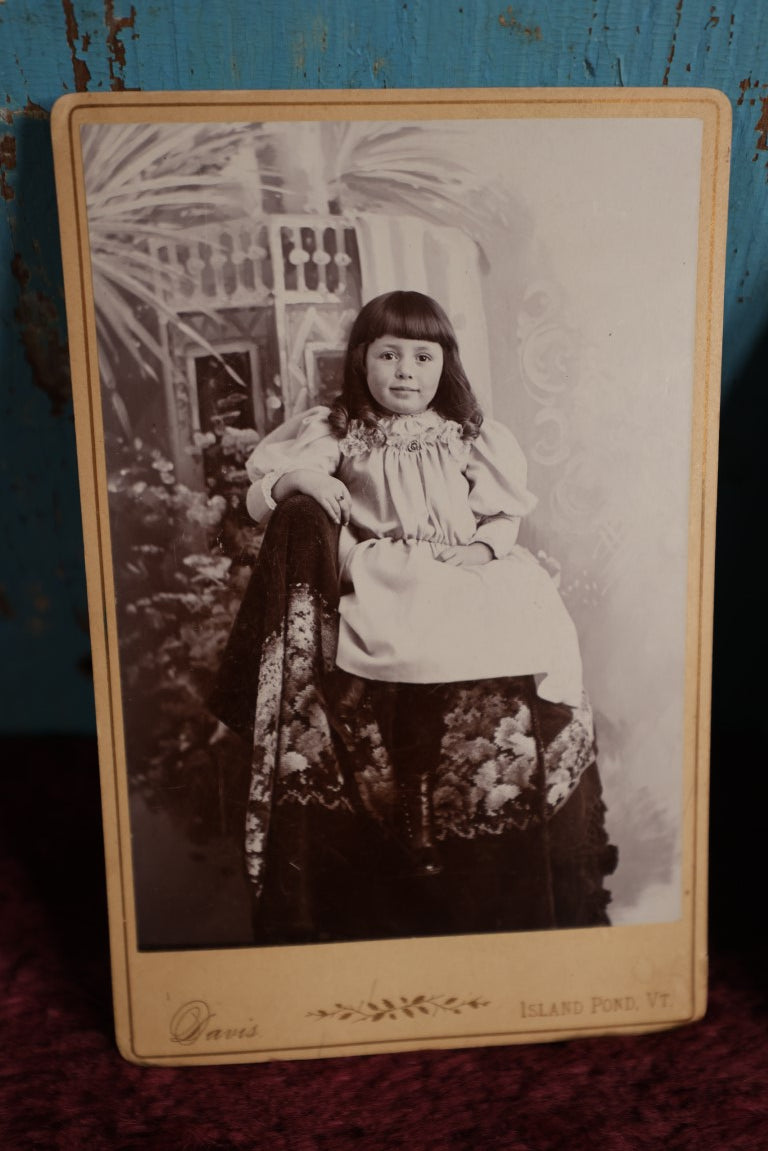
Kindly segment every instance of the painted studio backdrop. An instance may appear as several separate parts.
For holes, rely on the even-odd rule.
[[[245,459],[258,440],[288,416],[337,394],[348,327],[362,303],[391,288],[417,289],[438,298],[455,324],[464,365],[484,410],[510,426],[524,448],[537,504],[520,537],[550,568],[578,628],[595,721],[610,837],[620,851],[609,910],[613,924],[665,921],[678,917],[688,512],[701,127],[695,120],[549,120],[469,122],[89,125],[83,131],[91,263],[99,347],[140,945],[147,947],[215,946],[250,941],[248,893],[241,869],[237,778],[246,768],[236,738],[218,739],[204,702],[261,540],[261,529],[245,514]]]

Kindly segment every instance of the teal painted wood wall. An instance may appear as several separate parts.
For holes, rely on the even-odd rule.
[[[745,547],[758,525],[762,443],[759,420],[766,414],[763,343],[768,307],[768,6],[761,0],[528,0],[510,5],[490,0],[137,0],[0,0],[0,80],[5,95],[0,108],[0,369],[2,416],[0,427],[0,634],[2,638],[0,729],[8,731],[87,731],[93,727],[84,573],[49,121],[53,101],[65,92],[134,89],[341,88],[512,86],[702,86],[722,89],[733,101],[734,127],[725,319],[721,537]],[[765,613],[755,574],[737,605],[729,593],[739,585],[727,566],[719,569],[718,650],[723,662],[739,656],[729,637],[748,624],[765,638]],[[760,661],[750,690],[766,676]]]

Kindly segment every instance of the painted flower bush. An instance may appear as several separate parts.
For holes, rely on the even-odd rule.
[[[205,839],[211,829],[211,813],[218,811],[219,823],[226,822],[222,795],[221,762],[236,763],[238,750],[232,741],[225,757],[213,736],[217,725],[205,706],[222,652],[258,550],[262,530],[248,518],[243,504],[247,482],[243,461],[253,446],[255,433],[230,435],[227,428],[215,442],[198,449],[216,453],[215,479],[205,491],[194,491],[177,481],[173,465],[156,449],[137,441],[110,444],[110,458],[118,463],[108,481],[127,749],[133,787],[139,788],[150,807],[159,805],[188,822],[193,834]]]

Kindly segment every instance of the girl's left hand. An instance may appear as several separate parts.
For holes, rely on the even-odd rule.
[[[464,545],[455,545],[444,549],[437,556],[438,560],[451,566],[458,566],[465,567],[483,565],[491,561],[494,557],[492,550],[487,544],[478,541]]]

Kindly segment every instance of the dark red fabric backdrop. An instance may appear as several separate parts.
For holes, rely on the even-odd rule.
[[[0,746],[0,894],[0,1146],[5,1149],[202,1149],[267,1148],[271,1151],[325,1151],[352,1148],[504,1148],[516,1151],[679,1149],[714,1150],[768,1147],[768,974],[764,874],[760,876],[765,805],[746,805],[731,786],[732,768],[755,760],[755,749],[728,736],[714,751],[713,824],[713,957],[710,1006],[706,1020],[689,1027],[642,1037],[592,1039],[553,1044],[187,1069],[143,1069],[122,1061],[113,1042],[95,740],[70,738],[6,739]]]

